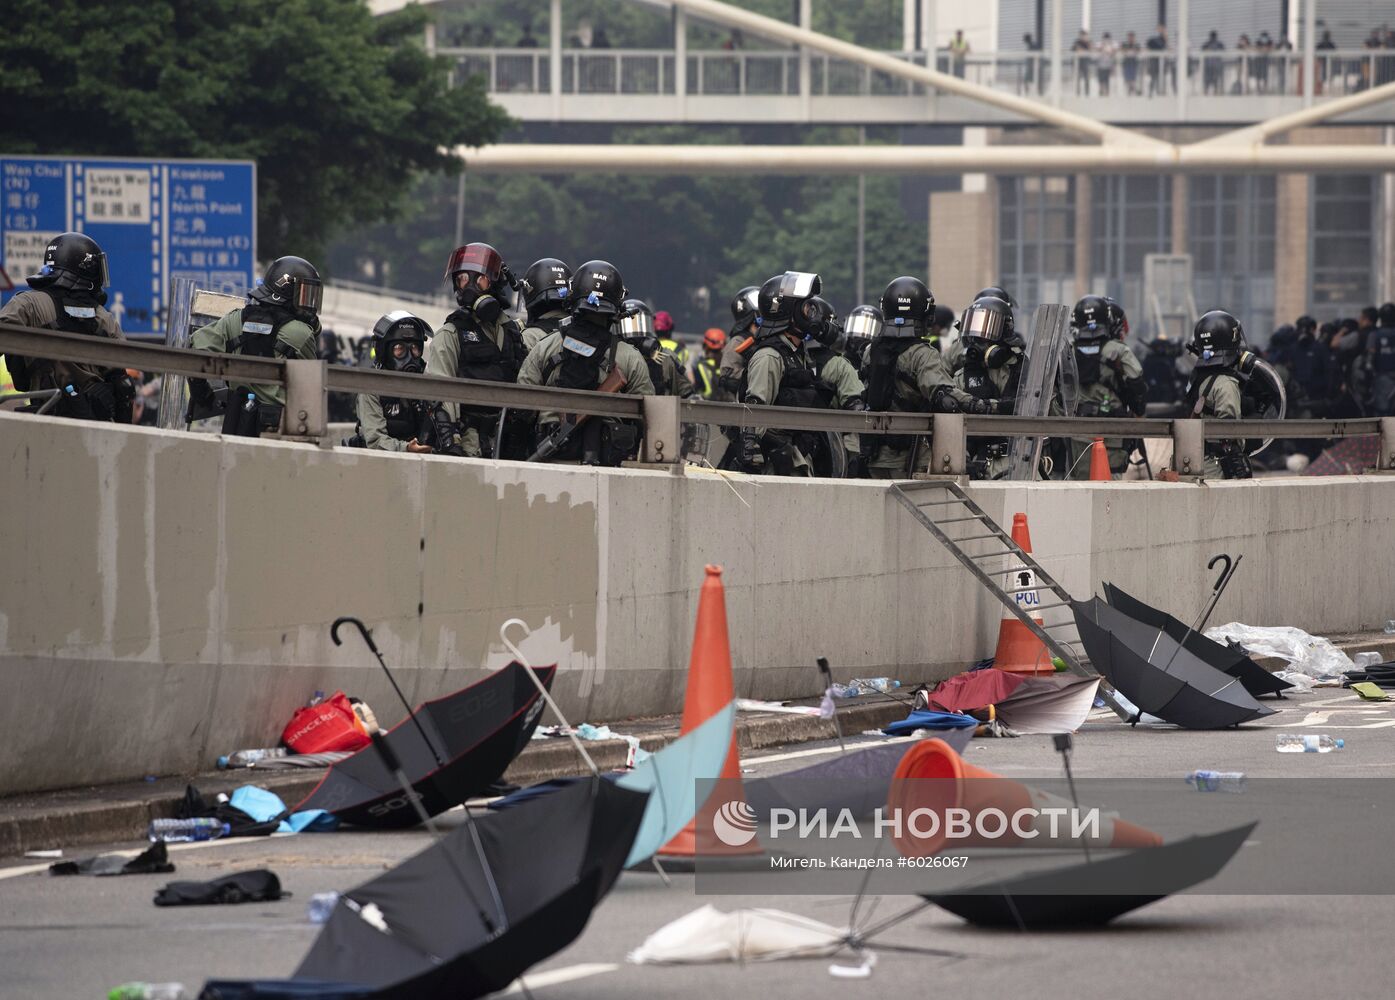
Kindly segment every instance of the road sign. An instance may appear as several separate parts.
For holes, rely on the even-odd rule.
[[[125,159],[0,156],[0,266],[23,290],[23,278],[38,271],[48,242],[63,231],[82,231],[97,241],[107,253],[111,280],[107,308],[114,312],[127,334],[162,335],[170,278],[191,277],[203,288],[238,294],[253,286],[256,257],[255,163],[244,161],[129,160]],[[0,291],[0,303],[15,293]]]

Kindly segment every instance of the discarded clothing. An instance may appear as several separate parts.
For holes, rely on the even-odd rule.
[[[882,732],[888,735],[908,735],[919,729],[939,730],[977,727],[978,721],[969,716],[953,713],[920,710],[911,712],[906,719],[894,722],[883,728]]]
[[[230,805],[250,816],[256,821],[265,823],[278,822],[276,832],[285,833],[314,832],[328,832],[337,828],[339,820],[321,808],[289,814],[284,802],[272,792],[254,785],[245,785],[235,790],[230,799]]]
[[[86,858],[55,863],[49,869],[51,875],[78,875],[111,876],[138,874],[170,873],[175,871],[175,865],[169,861],[166,843],[160,840],[134,858],[114,854],[100,855]]]
[[[847,938],[847,931],[795,914],[773,909],[746,909],[725,913],[710,905],[705,905],[655,931],[626,959],[633,964],[650,964],[761,961],[785,958],[830,956],[842,949]]]
[[[208,882],[178,881],[167,884],[156,893],[154,900],[156,906],[217,905],[273,901],[292,895],[282,891],[278,877],[271,870],[257,869],[233,874]]]

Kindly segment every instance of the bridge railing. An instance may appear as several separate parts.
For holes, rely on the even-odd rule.
[[[1303,96],[1303,53],[1230,50],[1212,52],[1192,50],[1183,80],[1190,94],[1219,97]],[[799,54],[793,49],[688,51],[686,62],[686,93],[695,96],[800,96]],[[561,93],[648,96],[675,95],[675,53],[671,50],[621,49],[566,49],[562,51]],[[1099,53],[1063,53],[1062,89],[1066,94],[1153,97],[1177,93],[1179,55],[1144,51],[1136,55],[1115,54],[1105,82],[1100,79],[1104,64]],[[480,75],[492,93],[542,94],[551,92],[551,53],[546,49],[438,48],[437,53],[453,60],[456,81]],[[936,68],[973,82],[1022,94],[1044,95],[1050,90],[1051,60],[1047,53],[1014,51],[970,53],[960,60],[941,50],[935,54]],[[849,61],[813,52],[809,55],[811,96],[925,96],[926,87]],[[1336,50],[1317,53],[1314,96],[1340,96],[1395,80],[1395,52],[1384,50]],[[922,66],[928,65],[929,52],[887,53]]]
[[[1171,438],[1174,448],[1174,468],[1184,474],[1201,474],[1205,440],[1270,437],[1323,439],[1380,434],[1378,469],[1395,471],[1395,417],[1342,420],[1273,420],[1205,421],[1199,419],[1028,417],[800,409],[681,399],[670,396],[633,396],[389,372],[309,361],[241,356],[106,339],[0,322],[0,353],[244,383],[285,386],[286,394],[283,434],[329,446],[328,392],[346,392],[530,411],[562,412],[642,421],[644,428],[643,460],[659,464],[682,464],[682,426],[693,424],[868,435],[929,435],[928,472],[962,476],[967,468],[967,439],[977,437]]]

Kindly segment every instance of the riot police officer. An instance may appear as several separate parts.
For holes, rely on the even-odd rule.
[[[860,371],[864,365],[866,351],[876,336],[880,333],[883,323],[883,317],[880,309],[875,306],[863,304],[851,310],[844,326],[844,356],[855,369]]]
[[[1195,356],[1196,361],[1185,399],[1190,416],[1211,419],[1240,419],[1243,411],[1242,382],[1239,368],[1245,354],[1243,328],[1234,316],[1222,310],[1213,310],[1203,315],[1196,324],[1187,351]],[[1245,479],[1253,477],[1250,462],[1242,438],[1206,442],[1206,473],[1213,476],[1218,472],[1226,479]]]
[[[758,299],[759,288],[753,285],[744,287],[734,296],[730,304],[733,321],[721,357],[719,372],[723,388],[734,399],[739,392],[741,379],[753,344],[759,308]]]
[[[637,350],[616,335],[613,326],[627,295],[621,274],[611,263],[595,259],[580,266],[571,277],[568,300],[569,317],[529,353],[517,378],[520,384],[642,395],[655,394],[647,363]],[[579,460],[584,464],[617,465],[634,453],[639,439],[638,430],[631,423],[605,418],[546,413],[538,416],[538,443],[529,460]]]
[[[1369,413],[1374,416],[1395,416],[1395,303],[1387,302],[1378,309],[1377,326],[1368,333],[1366,365],[1369,370],[1370,400]]]
[[[393,452],[430,453],[433,449],[429,442],[434,440],[434,425],[430,417],[433,404],[422,400],[388,397],[364,393],[357,396],[357,434],[348,443],[353,446]],[[418,374],[425,372],[424,350],[432,331],[426,321],[403,309],[382,316],[373,327],[374,367],[382,371]]]
[[[642,299],[628,298],[622,302],[617,322],[617,331],[622,340],[637,350],[645,359],[656,395],[674,395],[688,399],[695,394],[695,390],[685,371],[670,352],[661,348],[655,325],[655,317],[651,308]]]
[[[955,383],[993,414],[1013,413],[1026,345],[1016,332],[1012,305],[1008,300],[990,295],[977,298],[965,311],[960,323],[960,333],[963,340],[962,364],[955,373]],[[969,468],[972,478],[994,479],[1004,475],[1009,465],[1007,441],[1001,438],[979,438],[971,440]]]
[[[939,353],[925,337],[935,309],[934,297],[921,279],[903,275],[890,282],[882,295],[881,310],[884,321],[864,358],[863,374],[868,408],[877,411],[1000,413],[999,405],[990,399],[980,398],[955,385]],[[913,471],[921,441],[912,435],[884,436],[867,464],[874,478],[908,477]]]
[[[788,271],[770,278],[759,288],[757,324],[752,348],[737,398],[752,405],[771,405],[810,408],[826,408],[832,392],[819,388],[812,363],[804,347],[805,332],[794,324],[803,304],[821,291],[821,280],[817,274]],[[767,472],[777,475],[812,475],[814,470],[809,456],[816,446],[814,435],[759,427],[741,428],[736,458],[738,467],[747,472]]]
[[[1101,296],[1088,295],[1081,298],[1073,308],[1071,325],[1078,387],[1076,415],[1084,417],[1142,416],[1146,409],[1148,387],[1141,364],[1123,339],[1126,320],[1117,304]],[[1142,444],[1112,439],[1106,441],[1111,472],[1118,474],[1124,471],[1133,448]],[[1071,476],[1083,478],[1088,473],[1088,465],[1072,463]],[[1087,447],[1089,442],[1076,442]]]
[[[83,234],[74,232],[58,235],[46,247],[40,272],[27,278],[29,288],[18,293],[0,309],[0,319],[27,326],[125,340],[117,318],[105,309],[109,279],[106,255],[95,241]],[[8,369],[18,392],[58,389],[61,398],[45,412],[80,419],[131,423],[134,388],[125,369],[112,369],[93,364],[28,358],[12,353],[6,356]],[[37,411],[44,400],[24,408]]]
[[[487,243],[472,243],[457,248],[449,258],[445,274],[458,306],[430,341],[426,353],[426,374],[499,382],[516,382],[526,352],[519,325],[505,315],[513,278],[497,250]],[[434,414],[439,452],[472,457],[493,454],[506,458],[522,458],[527,446],[522,433],[530,421],[515,416],[501,428],[501,410],[484,407],[464,407],[450,402],[439,405]],[[500,433],[504,439],[495,444]]]
[[[805,345],[816,380],[831,391],[830,406],[847,411],[862,411],[867,409],[864,397],[865,388],[855,368],[838,348],[844,336],[844,330],[832,305],[818,295],[801,304],[795,324],[805,335]],[[850,433],[841,437],[845,454],[844,473],[850,478],[868,478],[867,457],[871,449],[869,444],[865,454],[859,435]],[[816,472],[820,464],[815,461]]]
[[[563,261],[555,258],[542,258],[530,265],[521,282],[521,290],[528,321],[521,334],[525,348],[530,350],[549,333],[555,332],[561,321],[567,316],[566,303],[572,271]]]
[[[247,356],[315,360],[320,325],[319,314],[324,288],[316,268],[302,257],[284,256],[272,262],[259,285],[249,292],[247,304],[192,334],[191,348]],[[222,405],[224,434],[253,437],[279,428],[286,398],[283,385],[231,385]],[[220,402],[206,380],[190,379],[190,417],[217,410]]]

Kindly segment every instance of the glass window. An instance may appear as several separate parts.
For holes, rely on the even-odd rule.
[[[1123,304],[1126,311],[1137,317],[1145,312],[1142,285],[1144,257],[1150,253],[1169,252],[1171,245],[1171,178],[1159,175],[1146,176],[1096,176],[1092,178],[1091,293],[1111,295]]]
[[[1274,325],[1274,287],[1276,188],[1274,175],[1197,176],[1189,177],[1189,252],[1193,255],[1195,301],[1198,313],[1221,307],[1237,315],[1252,341],[1263,344]]]
[[[1030,316],[1040,302],[1065,302],[1074,284],[1075,210],[1075,186],[1073,177],[1000,177],[998,181],[999,229],[999,270],[1002,283],[1017,300],[1019,317]]]
[[[1374,177],[1367,175],[1317,175],[1311,179],[1311,213],[1309,246],[1311,282],[1309,300],[1313,309],[1327,315],[1353,315],[1374,300],[1375,225],[1377,188]]]

